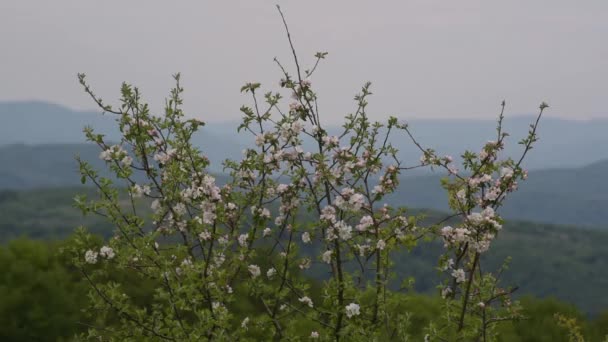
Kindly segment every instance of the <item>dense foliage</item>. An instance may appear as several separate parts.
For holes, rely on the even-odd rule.
[[[86,332],[91,324],[98,318],[96,313],[80,309],[90,301],[87,295],[88,286],[75,268],[71,266],[69,261],[59,257],[59,250],[70,241],[54,242],[47,242],[19,239],[0,247],[0,266],[4,273],[0,280],[0,327],[0,341],[70,341],[76,334]],[[588,341],[600,341],[608,332],[608,311],[591,319],[584,315],[574,307],[553,299],[535,299],[530,296],[521,299],[526,319],[510,323],[501,327],[501,341],[568,341],[567,331],[558,324],[554,314],[559,314],[576,319]],[[408,293],[401,297],[401,309],[409,314],[410,325],[408,331],[414,341],[424,338],[423,328],[441,311],[440,299],[435,296],[425,296]],[[138,284],[133,284],[128,293],[139,293],[141,302],[147,301],[152,294],[152,289]],[[238,301],[243,311],[256,310],[246,297]],[[315,296],[319,295],[320,286],[314,286]],[[261,267],[269,266],[261,263]]]
[[[90,128],[84,129],[88,140],[101,147],[100,156],[117,179],[104,177],[87,162],[79,158],[82,183],[94,184],[99,196],[78,196],[75,203],[84,213],[104,216],[116,229],[110,242],[100,246],[85,229],[80,229],[66,253],[91,286],[91,307],[102,321],[111,320],[116,324],[91,327],[88,338],[183,340],[303,340],[307,339],[363,341],[410,338],[408,314],[400,309],[402,295],[389,285],[396,279],[404,290],[414,282],[394,266],[393,254],[411,250],[421,241],[441,238],[444,247],[436,269],[440,272],[441,312],[423,328],[426,340],[497,340],[499,324],[523,318],[523,308],[511,297],[517,288],[500,284],[507,264],[489,270],[484,258],[504,224],[497,211],[506,199],[528,175],[521,164],[537,139],[537,128],[546,104],[542,102],[538,116],[523,139],[521,155],[515,159],[502,156],[508,134],[503,131],[504,101],[494,137],[477,152],[465,150],[460,164],[419,144],[406,123],[392,117],[384,123],[369,121],[367,110],[371,83],[366,83],[355,97],[356,111],[346,116],[342,132],[332,136],[323,125],[317,95],[310,79],[328,53],[318,52],[312,69],[302,69],[285,23],[295,66],[294,76],[275,58],[283,77],[278,83],[293,99],[284,110],[281,91],[259,95],[261,84],[250,81],[240,89],[251,96],[252,105],[240,107],[244,117],[238,131],[253,135],[255,147],[245,149],[242,160],[227,160],[224,165],[231,175],[227,183],[219,185],[207,169],[210,160],[192,144],[192,136],[205,123],[184,117],[179,74],[162,116],[153,116],[137,88],[127,84],[122,85],[120,107],[108,105],[94,93],[82,74],[78,77],[86,92],[106,112],[116,115],[122,139],[114,145]],[[442,180],[452,214],[444,219],[428,225],[404,206],[391,207],[383,198],[397,190],[402,172],[425,167],[445,169],[451,177]],[[114,278],[116,270],[130,270],[130,282],[149,284],[155,289],[151,300],[143,304],[125,289],[125,283]],[[400,133],[418,147],[422,155],[418,164],[402,160],[392,141]],[[151,200],[152,215],[141,215],[135,201],[142,196]],[[315,273],[322,285],[318,295],[308,273]],[[239,307],[244,301],[254,304],[251,311]]]
[[[517,271],[504,273],[503,278],[504,283],[520,286],[515,296],[528,295],[539,297],[554,296],[558,299],[575,305],[586,314],[594,315],[608,307],[608,297],[604,293],[608,281],[604,275],[608,273],[608,235],[602,226],[592,231],[573,226],[560,226],[508,220],[500,237],[486,256],[488,264],[494,267],[500,265],[507,257],[511,258],[511,268]],[[47,240],[66,239],[74,232],[72,227],[86,225],[90,231],[107,239],[112,236],[112,226],[101,217],[93,216],[83,217],[78,209],[73,207],[73,196],[87,192],[81,188],[54,188],[26,191],[0,191],[0,242],[5,243],[17,237],[24,237]],[[442,250],[440,243],[418,245],[411,251],[394,255],[398,272],[415,278],[414,288],[420,293],[434,293],[439,277],[436,271],[426,267],[436,261]],[[420,212],[429,217],[424,221],[435,222],[447,214],[425,210]],[[142,199],[136,203],[140,214],[150,213],[149,202]],[[95,194],[93,190],[88,190],[89,195]],[[394,282],[394,286],[401,285]],[[310,275],[316,279],[315,274]]]

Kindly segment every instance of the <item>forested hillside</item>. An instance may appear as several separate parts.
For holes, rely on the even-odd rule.
[[[541,297],[554,296],[561,300],[577,305],[580,309],[590,314],[596,314],[608,307],[608,297],[602,294],[608,286],[608,279],[603,275],[608,274],[608,233],[602,226],[592,230],[574,226],[561,226],[520,221],[508,221],[485,262],[490,267],[498,267],[508,256],[512,258],[511,266],[516,271],[504,273],[505,284],[517,285],[522,289],[517,292]],[[73,199],[78,193],[95,197],[95,192],[87,188],[60,188],[55,189],[24,191],[0,191],[0,241],[4,243],[19,237],[27,237],[42,240],[55,240],[68,238],[77,226],[84,225],[93,233],[106,237],[112,236],[112,229],[103,218],[93,215],[83,217],[80,211],[73,206]],[[435,263],[441,251],[440,242],[422,244],[410,253],[401,253],[393,256],[403,273],[416,278],[415,288],[422,292],[433,292],[439,276],[427,265]],[[415,209],[415,213],[425,212],[427,223],[437,222],[446,215],[439,212]],[[140,214],[148,211],[148,204],[140,203]],[[395,288],[402,284],[394,283]],[[314,271],[309,276],[314,276]]]
[[[522,183],[519,190],[507,201],[501,212],[508,219],[571,225],[579,227],[602,227],[608,220],[608,186],[608,159],[578,168],[569,168],[534,170],[529,173],[528,180]],[[89,162],[105,176],[109,176],[99,158],[99,148],[91,144],[19,145],[0,146],[0,190],[5,189],[17,190],[53,187],[80,186],[80,179],[75,159],[76,155]],[[391,203],[417,208],[427,208],[445,211],[447,207],[446,195],[440,184],[442,176],[438,174],[417,175],[401,177],[401,187],[390,197]],[[218,167],[216,175],[221,176],[222,169]]]

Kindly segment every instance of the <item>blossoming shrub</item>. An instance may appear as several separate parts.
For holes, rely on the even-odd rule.
[[[444,282],[437,287],[444,303],[442,313],[425,330],[428,341],[492,339],[496,323],[519,317],[519,306],[509,298],[514,289],[499,286],[500,271],[481,268],[480,256],[488,251],[503,226],[496,209],[526,176],[521,163],[536,140],[536,128],[546,104],[541,105],[538,117],[521,143],[524,151],[518,160],[500,158],[507,134],[502,131],[502,112],[498,121],[496,137],[477,152],[464,152],[461,165],[417,143],[407,124],[393,117],[386,122],[371,122],[366,112],[371,86],[367,82],[355,98],[356,106],[338,133],[330,133],[324,123],[311,79],[325,53],[317,53],[313,68],[303,71],[290,39],[295,65],[293,76],[279,61],[275,60],[283,75],[278,92],[262,92],[260,83],[250,82],[240,89],[251,97],[251,105],[241,107],[243,118],[238,131],[252,136],[252,146],[244,151],[242,160],[225,161],[227,180],[220,183],[207,170],[210,161],[190,140],[204,122],[186,117],[183,111],[179,74],[162,116],[153,116],[137,88],[122,84],[120,107],[108,106],[94,94],[82,75],[78,75],[85,90],[105,112],[115,114],[123,137],[114,145],[88,127],[85,136],[101,148],[100,156],[117,177],[113,179],[103,178],[84,161],[79,161],[83,182],[93,183],[99,190],[99,198],[77,197],[77,204],[84,212],[102,215],[115,227],[115,236],[102,247],[82,228],[70,250],[75,265],[91,285],[92,312],[99,317],[99,326],[91,327],[88,338],[122,340],[329,340],[359,341],[382,340],[407,340],[411,318],[399,292],[389,286],[389,281],[406,279],[408,275],[396,272],[390,255],[414,247],[420,240],[440,238],[445,242],[445,253],[434,267],[444,274]],[[404,206],[389,206],[384,198],[398,187],[401,173],[419,167],[444,168],[450,176],[443,181],[452,211],[451,226],[444,226],[445,221],[423,226]],[[154,288],[152,297],[145,305],[135,300],[120,281],[112,280],[111,269],[131,271],[133,277]],[[421,149],[421,161],[401,160],[397,149],[391,144],[400,134]],[[143,201],[150,205],[151,213],[137,211]],[[290,96],[287,109],[283,94]]]

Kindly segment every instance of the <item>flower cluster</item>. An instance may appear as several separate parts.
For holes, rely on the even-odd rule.
[[[447,275],[440,294],[449,301],[461,295],[462,320],[468,319],[467,302],[485,303],[474,310],[489,310],[499,287],[486,285],[495,278],[481,274],[479,261],[503,227],[497,212],[508,194],[516,190],[519,182],[528,176],[517,161],[499,158],[504,145],[500,119],[497,139],[486,143],[478,153],[465,152],[460,172],[452,156],[441,156],[417,143],[407,125],[392,117],[385,123],[369,121],[366,109],[371,90],[368,82],[355,98],[357,108],[337,133],[323,126],[310,77],[316,67],[292,78],[277,60],[285,76],[279,84],[293,95],[286,111],[281,109],[281,93],[266,92],[262,109],[258,82],[249,82],[240,89],[251,96],[253,105],[241,107],[243,118],[239,130],[251,135],[251,147],[244,150],[242,160],[224,162],[229,175],[217,179],[208,172],[209,160],[192,143],[191,138],[204,123],[184,117],[178,75],[163,117],[152,116],[135,88],[123,85],[123,112],[104,105],[103,109],[117,115],[123,135],[120,144],[108,146],[102,136],[87,130],[87,137],[103,149],[99,156],[116,174],[116,182],[102,177],[85,162],[80,161],[81,175],[99,188],[99,201],[78,201],[82,211],[102,214],[117,228],[109,246],[94,248],[85,234],[79,236],[77,265],[87,276],[95,263],[99,274],[110,271],[109,266],[132,270],[134,275],[156,286],[153,302],[144,309],[155,311],[150,315],[141,315],[143,308],[113,285],[96,287],[94,293],[105,294],[95,305],[106,307],[125,317],[121,324],[160,338],[168,331],[174,340],[187,340],[196,337],[242,339],[254,330],[268,339],[281,339],[294,319],[307,319],[306,338],[333,337],[358,340],[375,336],[354,323],[363,320],[370,329],[384,330],[381,317],[390,309],[391,274],[396,272],[391,257],[414,247],[425,238],[441,238],[446,251],[438,266]],[[450,177],[443,183],[449,195],[453,222],[423,226],[407,208],[390,206],[386,197],[398,188],[401,171],[424,166],[443,168]],[[405,133],[423,153],[418,165],[404,165],[391,142],[396,133]],[[264,309],[259,315],[234,311],[235,302],[248,298]],[[308,279],[316,274],[325,284],[321,295],[312,291]],[[523,143],[527,153],[535,139],[535,126]],[[474,319],[457,323],[457,332],[464,326],[478,328]],[[148,217],[139,210],[144,205],[150,212]],[[441,324],[454,328],[451,318]],[[84,88],[95,98],[82,77]],[[120,196],[127,190],[127,202]],[[317,62],[326,55],[320,52]]]

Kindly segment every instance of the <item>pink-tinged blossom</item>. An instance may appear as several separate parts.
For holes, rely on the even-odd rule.
[[[469,186],[474,188],[478,186],[480,183],[480,179],[478,178],[469,178],[468,181]]]
[[[162,164],[165,164],[177,155],[177,149],[173,148],[166,150],[166,152],[162,151],[154,155],[154,160]]]
[[[495,212],[492,207],[487,206],[481,213],[481,214],[486,220],[491,219],[495,217]]]
[[[291,112],[297,111],[301,109],[302,107],[302,105],[298,102],[292,102],[289,104],[289,108]],[[297,97],[296,98],[297,100]]]
[[[341,239],[346,241],[351,239],[352,235],[352,227],[345,222],[343,221],[338,221],[334,227],[338,230],[338,234]]]
[[[308,78],[305,79],[301,81],[301,85],[304,87],[310,87],[311,85],[311,80]]]
[[[112,159],[112,152],[110,149],[102,151],[99,155],[99,158],[105,161],[111,161]]]
[[[323,136],[322,140],[324,144],[328,146],[329,147],[334,147],[338,145],[339,143],[339,138],[336,136]]]
[[[187,210],[186,206],[182,203],[177,203],[174,207],[173,209],[175,213],[179,215],[183,215],[185,214]]]
[[[488,183],[492,181],[492,176],[488,174],[483,174],[479,179],[481,183]]]
[[[264,136],[264,134],[259,134],[255,136],[255,142],[256,146],[260,146],[264,145],[264,140],[266,140]]]
[[[386,247],[386,242],[383,240],[381,239],[377,241],[376,248],[379,250],[384,250]]]
[[[499,197],[501,192],[499,188],[495,187],[492,187],[485,193],[484,198],[487,201],[495,201]]]
[[[205,230],[199,234],[199,238],[204,241],[208,241],[211,240],[211,233],[209,231]]]
[[[453,230],[453,234],[452,238],[457,242],[464,242],[468,239],[470,232],[468,229],[464,228],[457,228]]]
[[[276,188],[276,192],[280,194],[282,194],[286,192],[289,188],[289,185],[287,184],[279,184]]]
[[[200,207],[203,212],[202,219],[205,224],[213,224],[213,223],[216,218],[215,209],[216,211],[216,206],[215,204],[208,201],[203,201],[200,205]]]
[[[365,198],[362,194],[356,193],[353,189],[349,188],[343,188],[340,194],[341,195],[336,197],[335,201],[335,205],[339,208],[343,210],[352,210],[356,211],[360,210],[364,203]]]
[[[384,189],[382,185],[376,185],[372,190],[372,194],[382,194],[384,193]]]
[[[336,212],[334,207],[329,205],[327,206],[325,206],[322,210],[322,214],[320,215],[320,219],[323,220],[330,222],[334,222],[336,219],[335,214]]]
[[[450,226],[446,226],[442,228],[440,233],[444,238],[448,238],[452,235],[453,231],[453,228]]]
[[[316,331],[312,331],[310,337],[312,339],[318,339],[320,336],[320,334]]]
[[[508,167],[503,167],[500,172],[500,177],[505,179],[509,179],[513,176],[514,172],[512,168]]]
[[[368,216],[364,216],[360,219],[360,223],[355,228],[359,231],[366,231],[368,227],[372,226],[373,224],[373,219],[371,216],[367,215]]]
[[[480,213],[474,212],[467,216],[467,222],[468,220],[470,224],[474,225],[478,225],[484,222],[484,218]]]
[[[119,145],[114,145],[103,151],[100,153],[99,158],[106,161],[110,161],[114,158],[122,158],[126,153],[126,151]]]

